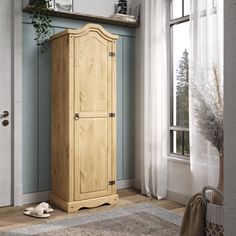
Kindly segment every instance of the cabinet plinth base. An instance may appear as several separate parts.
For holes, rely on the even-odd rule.
[[[75,212],[82,208],[92,208],[100,206],[107,203],[111,205],[116,204],[118,201],[118,194],[112,195],[107,196],[103,197],[96,198],[84,200],[71,202],[67,202],[59,198],[52,194],[50,194],[50,202],[51,202],[65,211],[69,213],[71,212]]]

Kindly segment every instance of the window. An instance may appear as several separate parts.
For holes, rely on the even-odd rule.
[[[171,0],[170,9],[170,72],[170,127],[169,131],[170,139],[170,151],[169,149],[170,154],[179,157],[183,158],[188,159],[190,154],[189,141],[189,54],[190,44],[189,29],[190,25],[189,20],[190,0]]]

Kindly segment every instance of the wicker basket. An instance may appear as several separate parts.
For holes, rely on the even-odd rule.
[[[224,207],[219,205],[214,204],[210,202],[209,203],[207,191],[210,190],[217,192],[222,199],[223,201],[223,194],[219,190],[215,188],[210,186],[207,186],[203,188],[202,193],[205,205],[206,205],[206,225],[205,230],[206,236],[223,236],[224,234],[224,229],[223,225],[224,225],[223,221],[224,215]]]

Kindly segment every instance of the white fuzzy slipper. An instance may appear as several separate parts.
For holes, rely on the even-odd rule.
[[[54,209],[52,209],[50,205],[48,203],[44,202],[43,202],[39,204],[35,207],[30,207],[25,209],[25,211],[33,211],[34,209],[41,208],[39,209],[43,208],[44,209],[46,213],[50,213],[54,211]]]
[[[51,215],[47,213],[44,209],[45,208],[40,207],[36,207],[38,208],[35,208],[31,211],[25,211],[24,214],[28,216],[31,216],[37,218],[47,218]]]

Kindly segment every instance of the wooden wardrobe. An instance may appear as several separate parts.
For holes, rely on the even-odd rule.
[[[50,200],[67,212],[72,212],[84,207],[95,207],[106,203],[113,204],[118,201],[118,196],[116,192],[116,81],[116,43],[118,36],[111,34],[99,25],[93,24],[88,24],[82,28],[77,30],[66,30],[51,37],[52,55],[52,155],[51,177],[52,181]]]

